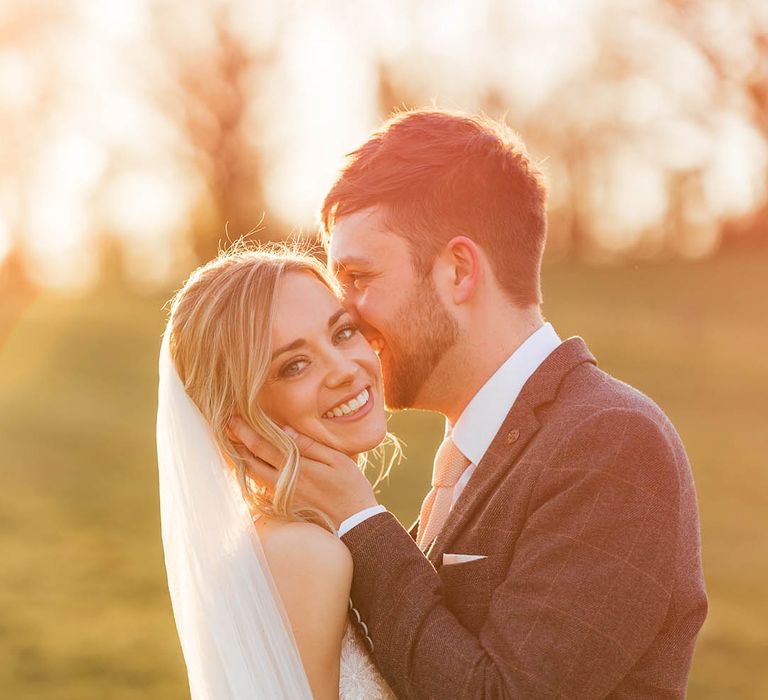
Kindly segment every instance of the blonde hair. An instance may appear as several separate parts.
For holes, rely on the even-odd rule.
[[[173,362],[186,391],[208,422],[221,451],[234,470],[243,495],[251,511],[280,519],[310,521],[333,530],[333,525],[325,514],[313,509],[296,509],[292,503],[299,467],[299,454],[295,443],[259,406],[257,396],[268,375],[271,359],[275,293],[279,279],[288,272],[302,272],[314,275],[338,296],[338,285],[318,260],[292,246],[271,244],[251,251],[238,245],[194,271],[171,301],[171,323],[170,350]],[[250,477],[247,463],[238,452],[228,433],[227,427],[234,414],[280,451],[283,463],[274,493],[270,495]]]

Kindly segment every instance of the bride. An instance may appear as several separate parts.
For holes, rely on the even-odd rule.
[[[173,300],[161,350],[157,432],[162,532],[171,601],[194,699],[394,698],[347,621],[353,560],[325,514],[296,503],[292,495],[300,476],[298,451],[291,437],[295,430],[355,459],[380,444],[387,432],[379,360],[340,303],[335,282],[318,261],[283,247],[225,254],[194,272]],[[226,427],[235,414],[281,452],[285,466],[274,492],[269,494],[250,480],[247,465]]]

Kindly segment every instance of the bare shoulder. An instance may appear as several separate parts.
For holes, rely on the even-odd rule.
[[[271,569],[276,576],[284,573],[312,575],[344,580],[351,577],[352,569],[352,558],[348,549],[338,537],[319,526],[311,523],[270,521],[257,528],[263,548]]]
[[[257,529],[269,566],[291,626],[313,694],[314,698],[339,698],[339,663],[342,640],[347,621],[347,610],[352,577],[352,556],[336,535],[314,524],[299,522],[282,522],[273,520],[257,523]]]

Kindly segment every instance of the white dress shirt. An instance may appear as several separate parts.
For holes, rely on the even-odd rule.
[[[524,385],[540,365],[562,342],[550,323],[546,323],[525,340],[476,393],[453,426],[446,420],[446,435],[451,434],[454,443],[470,462],[454,488],[452,506],[456,502],[500,428],[519,395]],[[386,510],[381,504],[364,509],[344,520],[339,527],[339,536],[346,534],[354,527],[370,517]]]

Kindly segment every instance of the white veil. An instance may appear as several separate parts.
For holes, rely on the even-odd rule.
[[[170,322],[164,334],[159,363],[157,438],[162,535],[169,588],[175,620],[187,668],[192,700],[237,700],[259,698],[274,700],[312,700],[311,692],[294,639],[244,499],[215,442],[209,425],[186,392],[172,362],[169,349]]]

